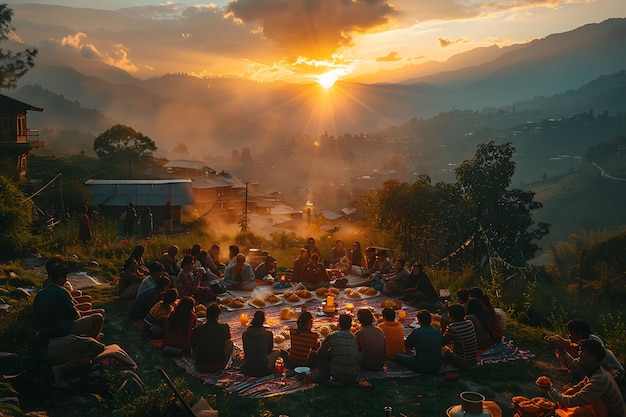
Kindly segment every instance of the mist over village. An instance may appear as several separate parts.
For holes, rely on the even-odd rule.
[[[0,416],[320,416],[385,415],[389,416],[626,417],[624,400],[626,232],[626,3],[620,0],[471,1],[371,0],[216,0],[210,3],[137,1],[13,0],[0,5],[0,275]]]

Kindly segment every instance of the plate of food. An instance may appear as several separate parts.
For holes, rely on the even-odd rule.
[[[536,385],[542,388],[548,388],[552,387],[552,382],[548,377],[544,376],[539,376],[535,382]]]
[[[238,310],[245,308],[249,308],[246,301],[243,297],[231,298],[233,297],[225,297],[218,301],[223,306],[229,311],[233,311]]]
[[[348,299],[353,299],[357,300],[363,298],[364,298],[361,292],[357,291],[357,290],[349,288],[345,288],[343,292],[344,297]]]
[[[255,308],[262,308],[274,306],[281,304],[282,302],[281,298],[277,295],[272,293],[267,294],[259,295],[247,301],[248,305],[249,305]]]
[[[327,296],[333,296],[335,299],[340,298],[341,294],[340,290],[334,287],[321,287],[315,290],[315,298],[321,301],[326,301]]]
[[[309,300],[299,297],[295,292],[291,291],[286,291],[282,296],[283,301],[286,305],[293,306],[301,305],[307,302]]]
[[[369,298],[378,296],[380,293],[379,291],[371,287],[364,286],[360,286],[355,290],[361,294],[361,298]]]

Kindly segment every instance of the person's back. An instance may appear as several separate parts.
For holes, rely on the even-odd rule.
[[[373,320],[372,314],[369,309],[359,309],[357,316],[363,327],[356,333],[357,348],[362,353],[361,368],[374,371],[378,371],[384,368],[386,361],[386,343],[383,331],[372,324]]]
[[[428,310],[422,309],[417,312],[417,319],[420,326],[412,331],[405,340],[405,346],[409,351],[415,349],[415,355],[403,354],[399,354],[395,357],[398,363],[418,373],[423,374],[434,375],[438,374],[441,367],[441,349],[443,342],[443,338],[440,331],[431,326],[431,321],[432,315]]]
[[[478,349],[475,329],[471,321],[465,319],[465,312],[462,306],[458,304],[454,304],[449,307],[449,313],[452,320],[448,325],[443,335],[444,342],[453,344],[453,348],[445,351],[444,355],[444,359],[453,365],[465,368],[471,368],[477,366],[477,353]]]
[[[290,339],[291,343],[288,358],[291,363],[295,366],[306,366],[311,352],[317,350],[319,337],[318,333],[307,331],[299,331],[296,329],[290,329]]]
[[[244,351],[244,361],[241,367],[242,372],[246,375],[253,376],[265,376],[271,374],[273,371],[268,362],[268,353],[272,352],[273,344],[273,336],[271,332],[261,327],[250,326],[242,335],[242,339]]]
[[[230,330],[228,324],[218,322],[218,318],[221,311],[220,307],[215,304],[211,304],[207,309],[207,322],[203,325],[195,328],[191,337],[192,353],[197,369],[202,372],[215,372],[224,369],[230,357],[229,351],[232,352],[232,346]]]
[[[318,366],[320,373],[320,380],[322,383],[327,382],[329,377],[332,376],[334,380],[340,383],[351,383],[355,381],[361,356],[360,352],[357,350],[356,337],[350,332],[351,322],[351,316],[342,314],[339,319],[340,330],[334,332],[327,336],[318,351]]]
[[[65,336],[71,333],[72,325],[74,320],[79,317],[79,313],[75,307],[70,294],[66,289],[59,285],[53,284],[49,284],[40,290],[35,297],[33,304],[33,309],[39,332],[43,336],[50,338]]]
[[[389,359],[396,359],[396,354],[402,354],[406,352],[404,341],[404,329],[402,324],[395,320],[395,311],[390,308],[385,308],[382,312],[384,320],[383,322],[379,323],[377,327],[383,331],[385,337],[386,351],[386,357]]]

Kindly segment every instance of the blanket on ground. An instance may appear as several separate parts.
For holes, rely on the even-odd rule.
[[[315,384],[298,380],[291,372],[284,378],[280,375],[272,375],[260,378],[247,377],[238,369],[241,363],[242,351],[237,347],[233,356],[233,360],[225,370],[215,373],[198,373],[192,358],[188,356],[175,359],[176,363],[190,374],[201,379],[206,383],[220,387],[244,397],[253,398],[260,398],[281,395],[312,388]],[[478,365],[492,364],[530,358],[534,356],[531,352],[517,348],[511,339],[498,344],[491,349],[481,354]],[[416,373],[401,366],[397,362],[388,360],[386,370],[377,372],[367,371],[360,372],[356,380],[369,379],[398,378],[416,377]],[[458,370],[450,365],[443,365],[439,374],[445,374]]]

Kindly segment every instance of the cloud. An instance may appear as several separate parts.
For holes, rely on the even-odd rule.
[[[111,50],[103,53],[98,50],[95,45],[85,42],[87,35],[82,32],[76,32],[76,34],[64,36],[60,42],[62,46],[76,50],[82,59],[100,61],[107,64],[124,70],[131,73],[137,72],[137,68],[128,57],[128,53],[125,46],[121,44],[113,45]]]
[[[445,48],[453,44],[462,43],[466,43],[471,42],[467,39],[462,37],[455,40],[451,40],[447,38],[439,38],[438,41],[439,45],[441,48]]]
[[[376,58],[377,63],[378,62],[393,62],[401,60],[397,51],[393,51],[391,52],[385,56],[380,57]]]
[[[179,4],[172,2],[167,2],[159,5],[136,6],[120,9],[119,12],[123,14],[134,18],[158,20],[176,19],[176,18],[180,17],[184,9]]]
[[[275,43],[292,59],[302,55],[314,59],[328,59],[341,47],[347,47],[353,45],[353,35],[379,30],[391,24],[398,11],[385,0],[354,0],[350,1],[338,0],[238,0],[229,2],[226,8],[226,16],[245,25],[256,25],[263,37]]]

